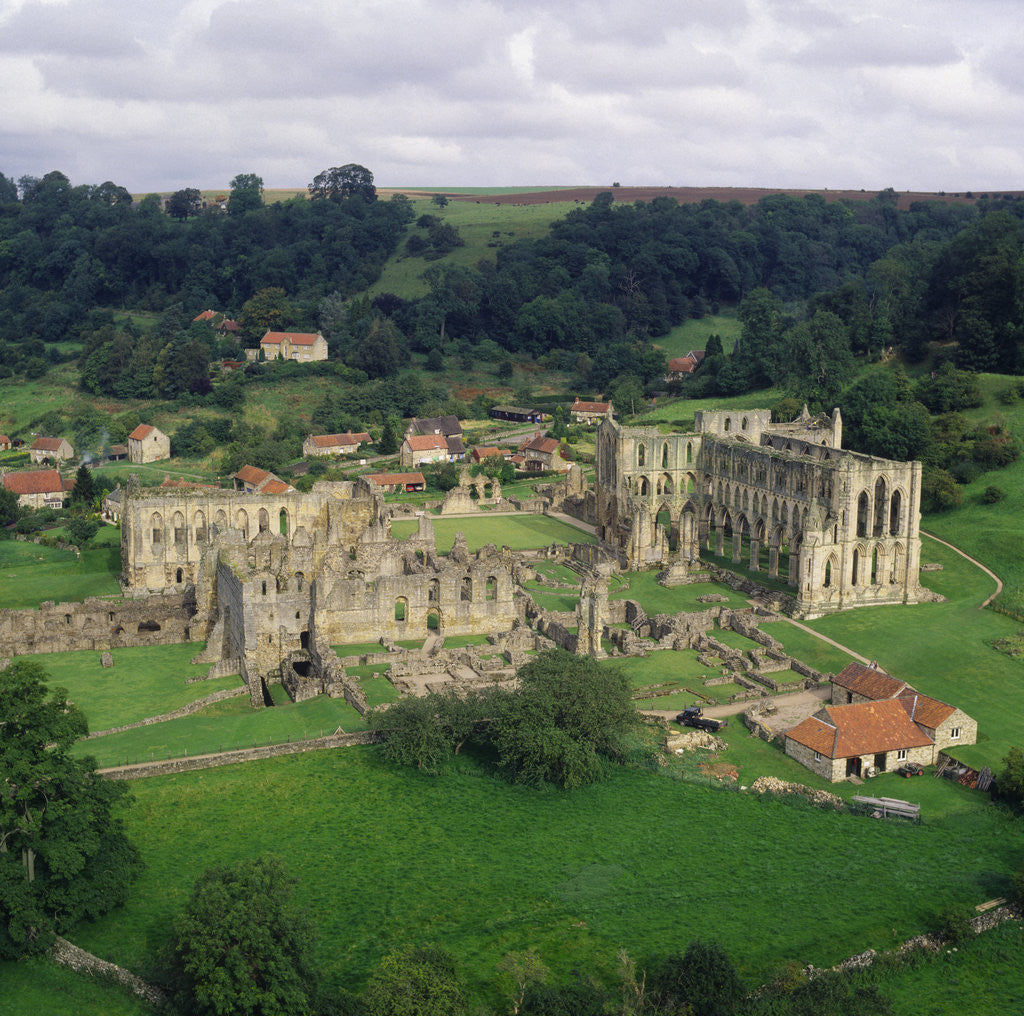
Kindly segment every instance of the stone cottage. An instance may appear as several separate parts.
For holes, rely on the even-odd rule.
[[[168,436],[154,426],[146,424],[140,424],[128,435],[128,456],[131,463],[142,464],[170,458],[170,440]]]

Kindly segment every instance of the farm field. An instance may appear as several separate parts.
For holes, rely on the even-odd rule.
[[[0,1016],[28,1016],[32,1014],[48,1014],[52,1016],[152,1016],[152,1008],[114,983],[75,972],[41,957],[18,962],[0,962]]]
[[[1024,828],[977,796],[970,807],[913,827],[890,824],[675,781],[655,773],[621,769],[602,783],[569,794],[507,785],[476,760],[460,757],[450,775],[434,779],[391,767],[373,749],[346,749],[136,782],[127,824],[148,865],[125,910],[76,929],[73,939],[90,950],[138,969],[161,939],[202,867],[273,849],[300,879],[299,896],[322,932],[317,957],[329,974],[358,987],[383,954],[400,943],[441,942],[459,957],[476,996],[485,996],[501,955],[533,945],[559,979],[580,966],[604,976],[612,971],[620,946],[639,956],[675,949],[697,936],[715,937],[737,958],[746,979],[760,978],[788,959],[825,965],[853,952],[914,934],[937,912],[1000,895],[1024,848]],[[828,886],[829,907],[822,907],[821,859],[847,851],[852,841],[873,864],[855,867]],[[701,857],[701,894],[688,893],[680,876],[681,859]],[[949,857],[971,857],[971,864],[949,865]],[[750,892],[749,875],[757,871],[757,894]]]
[[[543,547],[552,543],[595,543],[595,537],[589,533],[556,519],[540,515],[517,514],[492,517],[436,517],[431,519],[435,532],[438,551],[445,555],[452,549],[457,532],[465,533],[469,552],[475,552],[487,544],[506,545],[513,549],[529,549]],[[393,537],[404,539],[416,532],[416,520],[393,520],[391,530]]]
[[[241,685],[238,675],[186,684],[187,679],[205,676],[210,664],[190,664],[191,658],[204,649],[204,642],[191,642],[178,644],[112,649],[113,667],[102,668],[100,652],[88,650],[33,655],[27,658],[38,663],[51,675],[51,684],[66,688],[69,698],[85,711],[91,731],[102,730],[172,711],[190,702],[226,688]]]
[[[44,601],[80,601],[91,596],[120,596],[121,590],[117,582],[121,569],[119,547],[103,547],[93,550],[84,550],[79,558],[72,552],[21,541],[0,540],[0,608],[36,608]]]
[[[741,331],[741,324],[734,312],[726,314],[710,315],[697,319],[690,319],[672,329],[666,334],[655,339],[652,344],[664,350],[668,358],[683,356],[691,350],[704,349],[709,335],[718,334],[722,340],[724,352],[728,354],[732,352]]]

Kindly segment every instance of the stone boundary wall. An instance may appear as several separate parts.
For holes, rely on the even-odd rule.
[[[165,999],[164,993],[158,988],[122,967],[110,962],[103,960],[58,936],[50,950],[49,955],[57,964],[68,967],[77,973],[86,973],[93,976],[98,976],[112,980],[152,1005],[160,1005]]]
[[[362,731],[348,734],[332,734],[325,737],[203,755],[98,769],[97,773],[109,779],[127,780],[193,771],[305,752],[377,743],[382,735],[372,731]]]
[[[76,557],[80,557],[80,549],[77,545],[60,541],[47,539],[40,535],[30,536],[26,534],[14,533],[14,540],[22,542],[30,542],[36,545],[40,545],[50,547],[61,550],[74,552]]]
[[[206,706],[234,697],[239,697],[249,694],[248,688],[243,684],[236,688],[224,689],[193,701],[178,709],[167,713],[151,717],[113,728],[91,732],[86,736],[86,740],[152,725],[186,716],[202,710]]]
[[[193,684],[241,673],[243,663],[239,657],[222,659],[214,663],[209,669],[205,675],[198,677],[193,677],[186,680],[187,685]],[[204,654],[200,654],[192,659],[191,663],[207,662],[198,658]]]

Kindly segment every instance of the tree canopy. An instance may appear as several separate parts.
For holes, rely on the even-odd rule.
[[[70,748],[88,730],[85,717],[60,688],[48,689],[46,671],[34,661],[19,658],[0,673],[0,865],[0,958],[7,959],[46,950],[54,938],[81,919],[98,917],[128,898],[130,884],[141,868],[138,852],[125,836],[117,810],[128,794],[124,783],[102,779],[95,772],[95,760],[70,757]]]
[[[373,173],[365,167],[357,164],[348,164],[338,167],[334,167],[320,172],[308,186],[311,199],[325,199],[336,202],[353,197],[357,197],[370,201],[377,199]]]
[[[268,855],[227,866],[211,866],[198,878],[184,911],[175,922],[175,942],[171,968],[176,1000],[182,1011],[197,1016],[307,1016],[312,1012],[317,980],[309,961],[313,939],[312,927],[291,901],[294,883],[281,860]]]

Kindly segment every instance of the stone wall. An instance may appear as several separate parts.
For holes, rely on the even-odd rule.
[[[113,963],[103,960],[58,936],[49,952],[50,957],[59,965],[66,966],[78,973],[85,973],[114,981],[152,1005],[157,1006],[164,1002],[165,996],[160,989],[127,970]]]
[[[189,626],[195,610],[193,597],[185,593],[150,595],[140,599],[89,598],[81,602],[43,602],[37,610],[0,610],[0,655],[11,656],[23,654],[88,650],[101,651],[131,646],[144,646],[177,643],[190,640]]]

